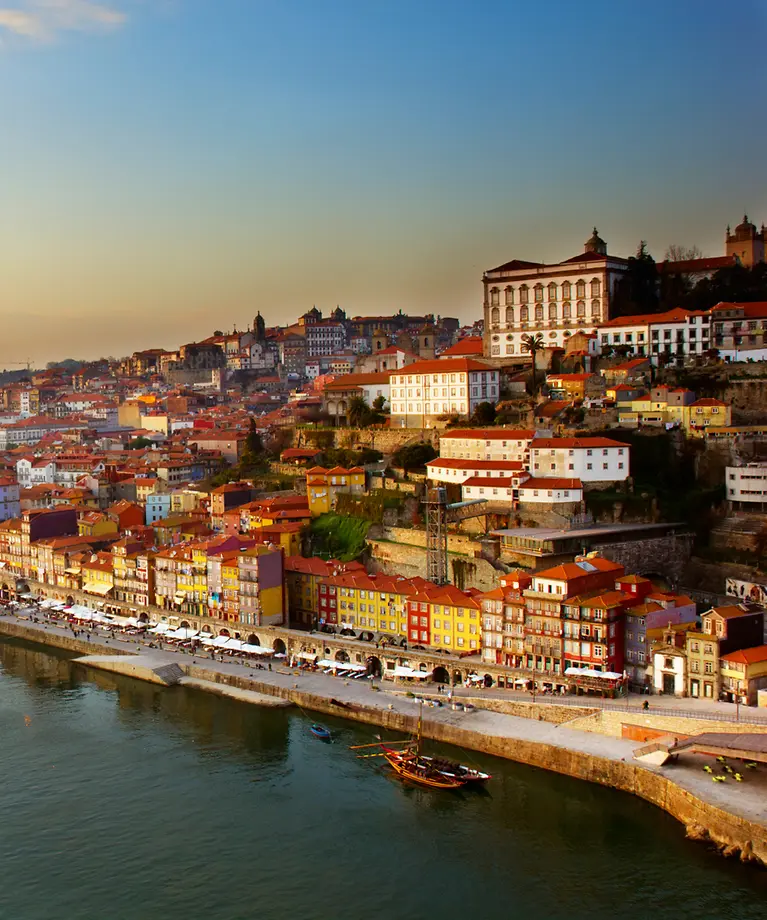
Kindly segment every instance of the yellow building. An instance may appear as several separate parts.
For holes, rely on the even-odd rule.
[[[737,700],[748,705],[757,705],[757,690],[767,688],[767,644],[756,647],[728,653],[721,656],[720,662],[721,691],[733,701]]]
[[[310,510],[313,517],[335,510],[338,494],[349,494],[360,495],[365,494],[365,472],[360,466],[348,469],[340,467],[329,469],[317,466],[307,471],[307,498]]]
[[[623,424],[636,425],[675,426],[681,428],[689,435],[695,436],[704,434],[707,429],[713,428],[728,427],[731,423],[731,407],[723,402],[713,398],[695,399],[695,394],[688,390],[681,389],[671,390],[665,387],[654,388],[650,393],[634,399],[629,403],[619,408],[619,422]]]
[[[94,511],[82,513],[78,519],[78,534],[83,537],[95,538],[118,533],[118,526],[116,522],[102,513]]]
[[[114,588],[113,559],[111,553],[98,553],[85,558],[81,566],[82,590],[86,593],[102,598],[110,594]]]

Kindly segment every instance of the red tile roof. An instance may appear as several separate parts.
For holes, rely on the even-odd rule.
[[[628,444],[610,439],[601,437],[584,437],[582,438],[544,438],[536,439],[531,446],[531,449],[570,449],[581,448],[585,449],[602,448],[629,448]]]
[[[487,364],[470,358],[456,358],[438,359],[419,361],[391,373],[398,375],[406,374],[411,375],[444,373],[449,372],[490,371],[498,373],[496,369]]]
[[[735,662],[745,664],[751,664],[767,662],[767,644],[759,646],[740,650],[721,655],[721,660]]]
[[[536,435],[536,429],[509,429],[501,428],[481,429],[454,429],[440,433],[440,440],[453,438],[464,439],[522,441],[531,441]]]
[[[481,336],[467,336],[443,351],[440,355],[440,359],[444,359],[449,357],[472,356],[481,356],[483,353],[483,341]]]
[[[577,478],[531,478],[520,485],[520,491],[532,489],[547,490],[559,489],[582,490],[583,486],[581,480]]]

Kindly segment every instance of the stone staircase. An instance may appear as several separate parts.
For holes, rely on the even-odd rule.
[[[183,669],[176,663],[170,663],[151,669],[153,674],[165,685],[170,686],[178,684],[185,675]]]

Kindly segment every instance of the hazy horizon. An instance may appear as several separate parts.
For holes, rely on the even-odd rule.
[[[35,366],[67,357],[94,358],[201,339],[218,329],[245,328],[259,309],[269,325],[292,321],[314,303],[327,314],[339,303],[349,315],[394,312],[449,314],[467,323],[481,316],[481,271],[514,257],[555,262],[579,252],[595,224],[613,254],[631,255],[642,238],[658,260],[669,244],[698,245],[707,256],[723,254],[725,228],[747,213],[758,224],[767,220],[767,186],[762,178],[767,80],[759,61],[767,30],[767,7],[757,0],[732,8],[723,3],[651,0],[640,8],[598,0],[587,5],[445,0],[370,2],[291,0],[0,0],[0,109],[6,129],[0,154],[3,188],[0,233],[0,303],[4,324],[0,367],[29,358]]]

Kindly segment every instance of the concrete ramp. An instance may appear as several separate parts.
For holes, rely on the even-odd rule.
[[[286,708],[294,705],[290,700],[256,691],[234,687],[226,684],[197,678],[184,676],[180,681],[181,686],[190,687],[251,704],[271,708]]]
[[[184,672],[177,662],[171,659],[163,659],[153,656],[139,654],[135,655],[106,656],[92,655],[76,659],[77,663],[112,673],[125,675],[165,686],[171,686],[179,683],[184,676]]]

